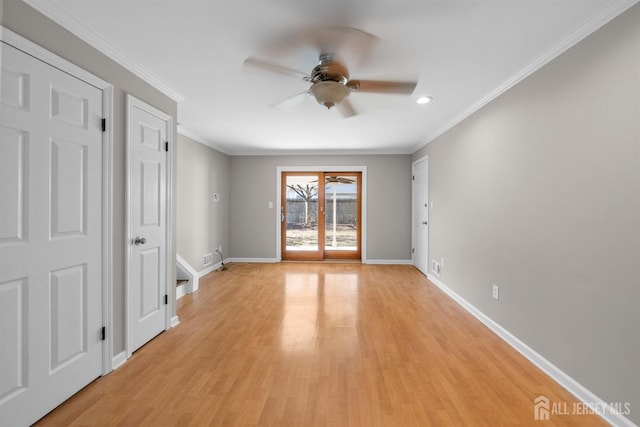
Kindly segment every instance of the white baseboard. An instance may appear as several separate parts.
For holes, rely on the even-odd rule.
[[[191,265],[178,254],[176,254],[176,260],[178,268],[187,276],[188,282],[182,291],[184,293],[179,296],[178,289],[176,291],[176,300],[188,293],[195,292],[198,288],[198,280],[199,276],[197,271],[191,267]]]
[[[366,264],[388,265],[413,265],[413,261],[411,259],[405,260],[392,260],[370,259],[366,259],[368,260],[363,260],[363,263]]]
[[[191,282],[189,281],[176,287],[176,300],[177,300],[189,293],[191,293],[190,288],[191,290]]]
[[[212,265],[197,273],[197,275],[198,279],[218,269],[222,266],[222,263],[220,262],[217,263]]]
[[[230,258],[225,260],[225,263],[229,262],[248,263],[277,263],[282,261],[276,258]],[[363,258],[362,263],[365,264],[376,264],[399,265],[412,265],[413,263],[411,259],[405,260],[382,260],[376,259],[374,260],[370,259],[364,260]]]
[[[208,267],[201,271],[197,271],[185,260],[178,254],[176,256],[176,260],[178,267],[187,277],[189,283],[179,286],[176,290],[176,300],[187,294],[197,291],[199,288],[199,279],[204,276],[218,269],[222,266],[222,262],[219,262]],[[226,259],[225,262],[229,262]]]
[[[279,262],[279,260],[275,258],[230,258],[226,260],[225,259],[225,263],[229,262],[248,263],[275,263]]]
[[[114,371],[124,364],[127,360],[126,351],[122,351],[122,352],[114,356],[112,360],[112,365]]]
[[[171,328],[175,327],[176,326],[180,323],[178,315],[176,315],[172,317],[170,321]]]
[[[523,342],[502,327],[443,283],[436,277],[432,274],[428,274],[427,278],[456,302],[490,329],[504,341],[520,353],[578,399],[591,407],[602,408],[602,413],[598,412],[599,416],[609,423],[615,426],[626,426],[630,427],[637,426],[623,415],[618,412],[606,402],[601,399],[561,370]]]

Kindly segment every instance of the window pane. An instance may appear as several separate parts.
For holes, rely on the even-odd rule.
[[[325,175],[325,250],[329,251],[333,250],[337,251],[342,250],[354,251],[358,249],[357,234],[358,225],[357,220],[358,209],[357,194],[358,183],[356,175]]]
[[[286,176],[286,251],[296,250],[313,251],[318,251],[318,177],[314,175],[309,176]]]

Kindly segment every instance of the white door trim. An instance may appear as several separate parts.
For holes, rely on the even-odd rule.
[[[127,360],[132,354],[131,309],[130,305],[131,295],[130,267],[132,260],[132,249],[131,242],[133,238],[131,230],[131,197],[132,191],[131,186],[132,182],[131,175],[132,166],[131,159],[131,148],[130,137],[132,124],[130,118],[132,107],[137,107],[153,114],[168,122],[167,140],[169,147],[167,154],[166,175],[166,207],[165,211],[166,221],[165,280],[165,294],[173,296],[169,286],[172,275],[173,252],[172,229],[172,183],[173,135],[173,118],[166,113],[136,98],[130,94],[126,94],[126,101],[126,178],[126,210],[125,221],[126,225],[125,246],[126,261],[125,266],[125,351]],[[176,298],[170,297],[165,310],[165,330],[172,328],[172,314]]]
[[[412,253],[411,255],[412,263],[415,267],[416,264],[414,251],[416,244],[416,235],[417,231],[415,223],[416,202],[415,197],[415,184],[412,178],[412,202],[411,215],[412,217],[411,221],[412,227]],[[412,176],[414,176],[415,172],[416,165],[426,160],[427,164],[427,171],[429,166],[429,157],[430,156],[426,155],[412,162]],[[429,252],[429,239],[427,239],[427,255]],[[429,221],[429,216],[430,208],[428,208],[427,213],[427,221]],[[427,186],[429,185],[427,176]],[[428,272],[428,268],[426,273],[424,272],[426,276]],[[429,265],[429,260],[427,260],[427,264]]]
[[[9,45],[82,81],[101,90],[103,102],[103,117],[106,121],[106,128],[102,135],[103,148],[102,163],[103,216],[102,221],[102,299],[103,325],[106,329],[106,334],[103,342],[102,369],[102,376],[114,370],[112,361],[113,355],[113,315],[112,302],[113,284],[112,279],[113,257],[112,215],[113,197],[113,161],[113,119],[113,85],[10,30],[0,25],[0,41]]]
[[[276,166],[276,197],[274,204],[276,227],[276,262],[282,262],[281,245],[281,220],[280,215],[281,187],[281,180],[282,172],[361,172],[362,176],[362,187],[361,204],[362,208],[361,229],[361,263],[367,263],[367,166]]]

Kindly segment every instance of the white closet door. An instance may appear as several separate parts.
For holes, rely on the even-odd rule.
[[[429,229],[428,221],[429,219],[428,176],[428,158],[421,160],[413,165],[413,226],[414,240],[413,259],[414,265],[426,275],[429,273],[428,245]]]
[[[164,330],[166,325],[167,295],[167,280],[166,275],[167,261],[167,155],[166,146],[171,128],[171,117],[134,97],[128,95],[128,136],[127,141],[129,148],[129,199],[130,215],[129,220],[131,236],[130,243],[129,288],[130,302],[130,348],[132,353]]]
[[[100,90],[7,45],[0,42],[1,68],[0,97],[0,354],[0,426],[24,426],[34,422],[100,375],[102,370],[102,138],[101,134],[102,94]]]

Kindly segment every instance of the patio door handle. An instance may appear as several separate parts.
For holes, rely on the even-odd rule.
[[[284,208],[285,207],[281,206],[281,222],[284,222],[285,219]]]

